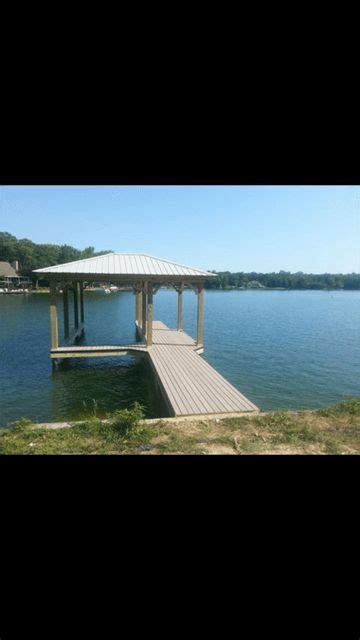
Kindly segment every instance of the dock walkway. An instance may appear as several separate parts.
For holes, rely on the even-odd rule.
[[[239,413],[253,411],[258,411],[258,408],[232,385],[207,362],[198,354],[203,351],[197,347],[195,340],[183,331],[173,330],[160,321],[153,321],[153,343],[151,347],[147,347],[145,343],[138,343],[126,345],[109,345],[95,346],[79,345],[58,347],[51,350],[51,358],[58,358],[98,357],[128,355],[144,355],[148,356],[157,381],[171,416],[180,416]]]
[[[196,342],[183,331],[171,330],[163,322],[153,321],[153,345],[149,351],[150,361],[171,415],[176,416],[234,413],[256,411],[259,409],[243,395],[220,374],[196,352]]]
[[[155,373],[157,386],[162,392],[171,416],[229,415],[257,410],[256,406],[246,398],[208,363],[200,357],[203,352],[203,324],[205,283],[211,279],[215,281],[218,274],[140,253],[110,253],[33,270],[39,278],[45,277],[49,280],[50,294],[49,298],[51,355],[53,370],[63,358],[77,358],[135,356],[148,358]],[[87,286],[99,281],[111,287],[131,287],[135,303],[134,316],[136,337],[128,345],[84,345],[85,317],[84,292]],[[161,322],[154,322],[154,296],[162,286],[172,287],[177,293],[177,330],[171,329]],[[185,289],[191,289],[196,295],[197,303],[195,340],[183,331],[183,296]],[[57,303],[59,289],[62,293],[62,300],[64,335],[65,346],[59,346],[58,316]],[[73,311],[74,318],[72,323],[69,310]]]

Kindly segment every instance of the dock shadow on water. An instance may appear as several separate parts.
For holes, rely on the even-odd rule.
[[[62,361],[52,373],[52,395],[51,399],[53,420],[79,420],[89,416],[106,417],[107,413],[119,409],[128,408],[137,400],[144,408],[146,418],[163,417],[168,415],[165,404],[157,388],[153,373],[147,359],[130,356],[125,356],[120,358],[76,359]]]

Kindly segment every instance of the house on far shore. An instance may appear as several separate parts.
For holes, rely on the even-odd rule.
[[[24,288],[32,285],[32,281],[27,277],[18,275],[19,267],[19,262],[16,260],[11,263],[4,261],[0,261],[0,290],[6,290],[10,291]]]
[[[265,289],[266,287],[259,282],[255,280],[254,280],[247,282],[247,288],[255,289],[260,288],[261,288]]]

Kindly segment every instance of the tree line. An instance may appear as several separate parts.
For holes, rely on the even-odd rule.
[[[205,288],[212,289],[250,288],[258,286],[270,288],[301,289],[360,289],[360,274],[353,273],[349,274],[308,274],[301,272],[293,273],[282,271],[277,273],[239,272],[223,271],[225,272],[217,272],[219,277],[205,282]],[[12,262],[18,259],[20,266],[20,275],[28,276],[35,281],[36,277],[32,270],[105,254],[112,252],[109,250],[95,252],[94,247],[88,247],[83,250],[79,250],[69,245],[45,244],[35,243],[28,239],[19,239],[7,232],[0,232],[0,261]]]
[[[11,263],[15,260],[19,261],[19,271],[20,275],[27,276],[34,280],[36,279],[36,274],[32,274],[32,270],[92,257],[103,254],[110,253],[110,250],[95,252],[94,247],[88,247],[83,250],[79,250],[69,245],[45,244],[35,243],[28,239],[18,239],[14,236],[6,232],[0,232],[0,261],[7,261]]]
[[[241,272],[232,273],[234,272],[224,271],[226,272],[217,272],[219,277],[206,281],[205,288],[214,289],[251,288],[259,287],[293,289],[337,289],[360,290],[360,274],[353,273],[349,274],[310,274],[301,272],[293,273],[282,271],[270,273],[263,273],[253,272],[249,273]]]

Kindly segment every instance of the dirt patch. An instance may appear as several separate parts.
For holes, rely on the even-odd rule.
[[[201,451],[205,454],[210,455],[236,455],[236,452],[233,447],[214,443],[215,444],[210,444],[201,447]]]
[[[169,435],[165,434],[160,434],[152,439],[152,444],[156,445],[159,444],[165,443],[169,439]]]

